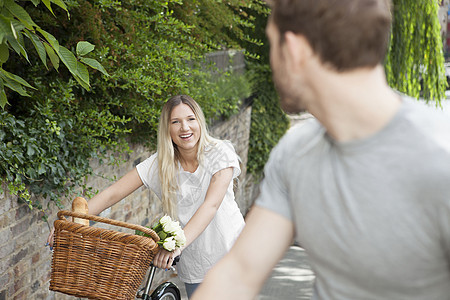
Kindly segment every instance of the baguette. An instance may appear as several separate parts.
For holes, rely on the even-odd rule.
[[[72,205],[72,211],[75,212],[79,213],[88,214],[88,206],[87,202],[84,198],[80,197],[77,197],[73,200]],[[89,220],[85,219],[78,218],[72,217],[72,221],[76,223],[84,225],[89,226]]]

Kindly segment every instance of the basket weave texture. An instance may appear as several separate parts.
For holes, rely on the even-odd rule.
[[[104,300],[119,299],[135,299],[136,293],[151,262],[158,249],[157,241],[159,241],[158,235],[151,229],[141,226],[100,217],[67,211],[59,211],[58,215],[59,219],[54,222],[55,231],[54,238],[50,290],[56,291],[83,298]],[[64,216],[71,216],[141,231],[150,235],[153,238],[83,225],[66,220]]]

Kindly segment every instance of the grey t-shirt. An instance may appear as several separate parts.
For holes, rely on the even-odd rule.
[[[297,128],[291,129],[272,152],[265,169],[265,176],[256,205],[267,208],[295,222],[296,239],[306,251],[316,276],[313,299],[390,299],[428,299],[450,299],[450,118],[405,96],[400,110],[384,129],[365,139],[344,143],[336,142],[328,136],[324,128],[315,120],[311,120]]]

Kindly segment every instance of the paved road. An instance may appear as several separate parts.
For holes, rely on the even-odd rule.
[[[285,256],[277,265],[272,272],[271,276],[258,296],[257,300],[266,300],[270,299],[285,300],[292,300],[299,299],[303,300],[310,299],[312,295],[312,287],[314,279],[314,275],[310,268],[306,254],[302,248],[293,245],[288,251]]]
[[[293,245],[287,252],[284,258],[278,263],[256,300],[267,300],[271,299],[282,300],[306,300],[311,298],[312,292],[312,287],[314,276],[310,269],[306,255],[302,248]],[[187,300],[184,284],[181,283],[177,277],[171,279],[180,288],[182,295],[182,300]]]

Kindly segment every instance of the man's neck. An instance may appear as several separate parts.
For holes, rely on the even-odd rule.
[[[361,69],[354,71],[341,73],[325,72],[320,75],[322,88],[318,82],[316,90],[317,101],[312,101],[307,110],[314,115],[326,128],[330,136],[336,140],[342,142],[360,139],[370,136],[383,128],[394,116],[400,107],[401,101],[401,97],[389,87],[386,82],[383,68],[380,66],[372,69]]]

